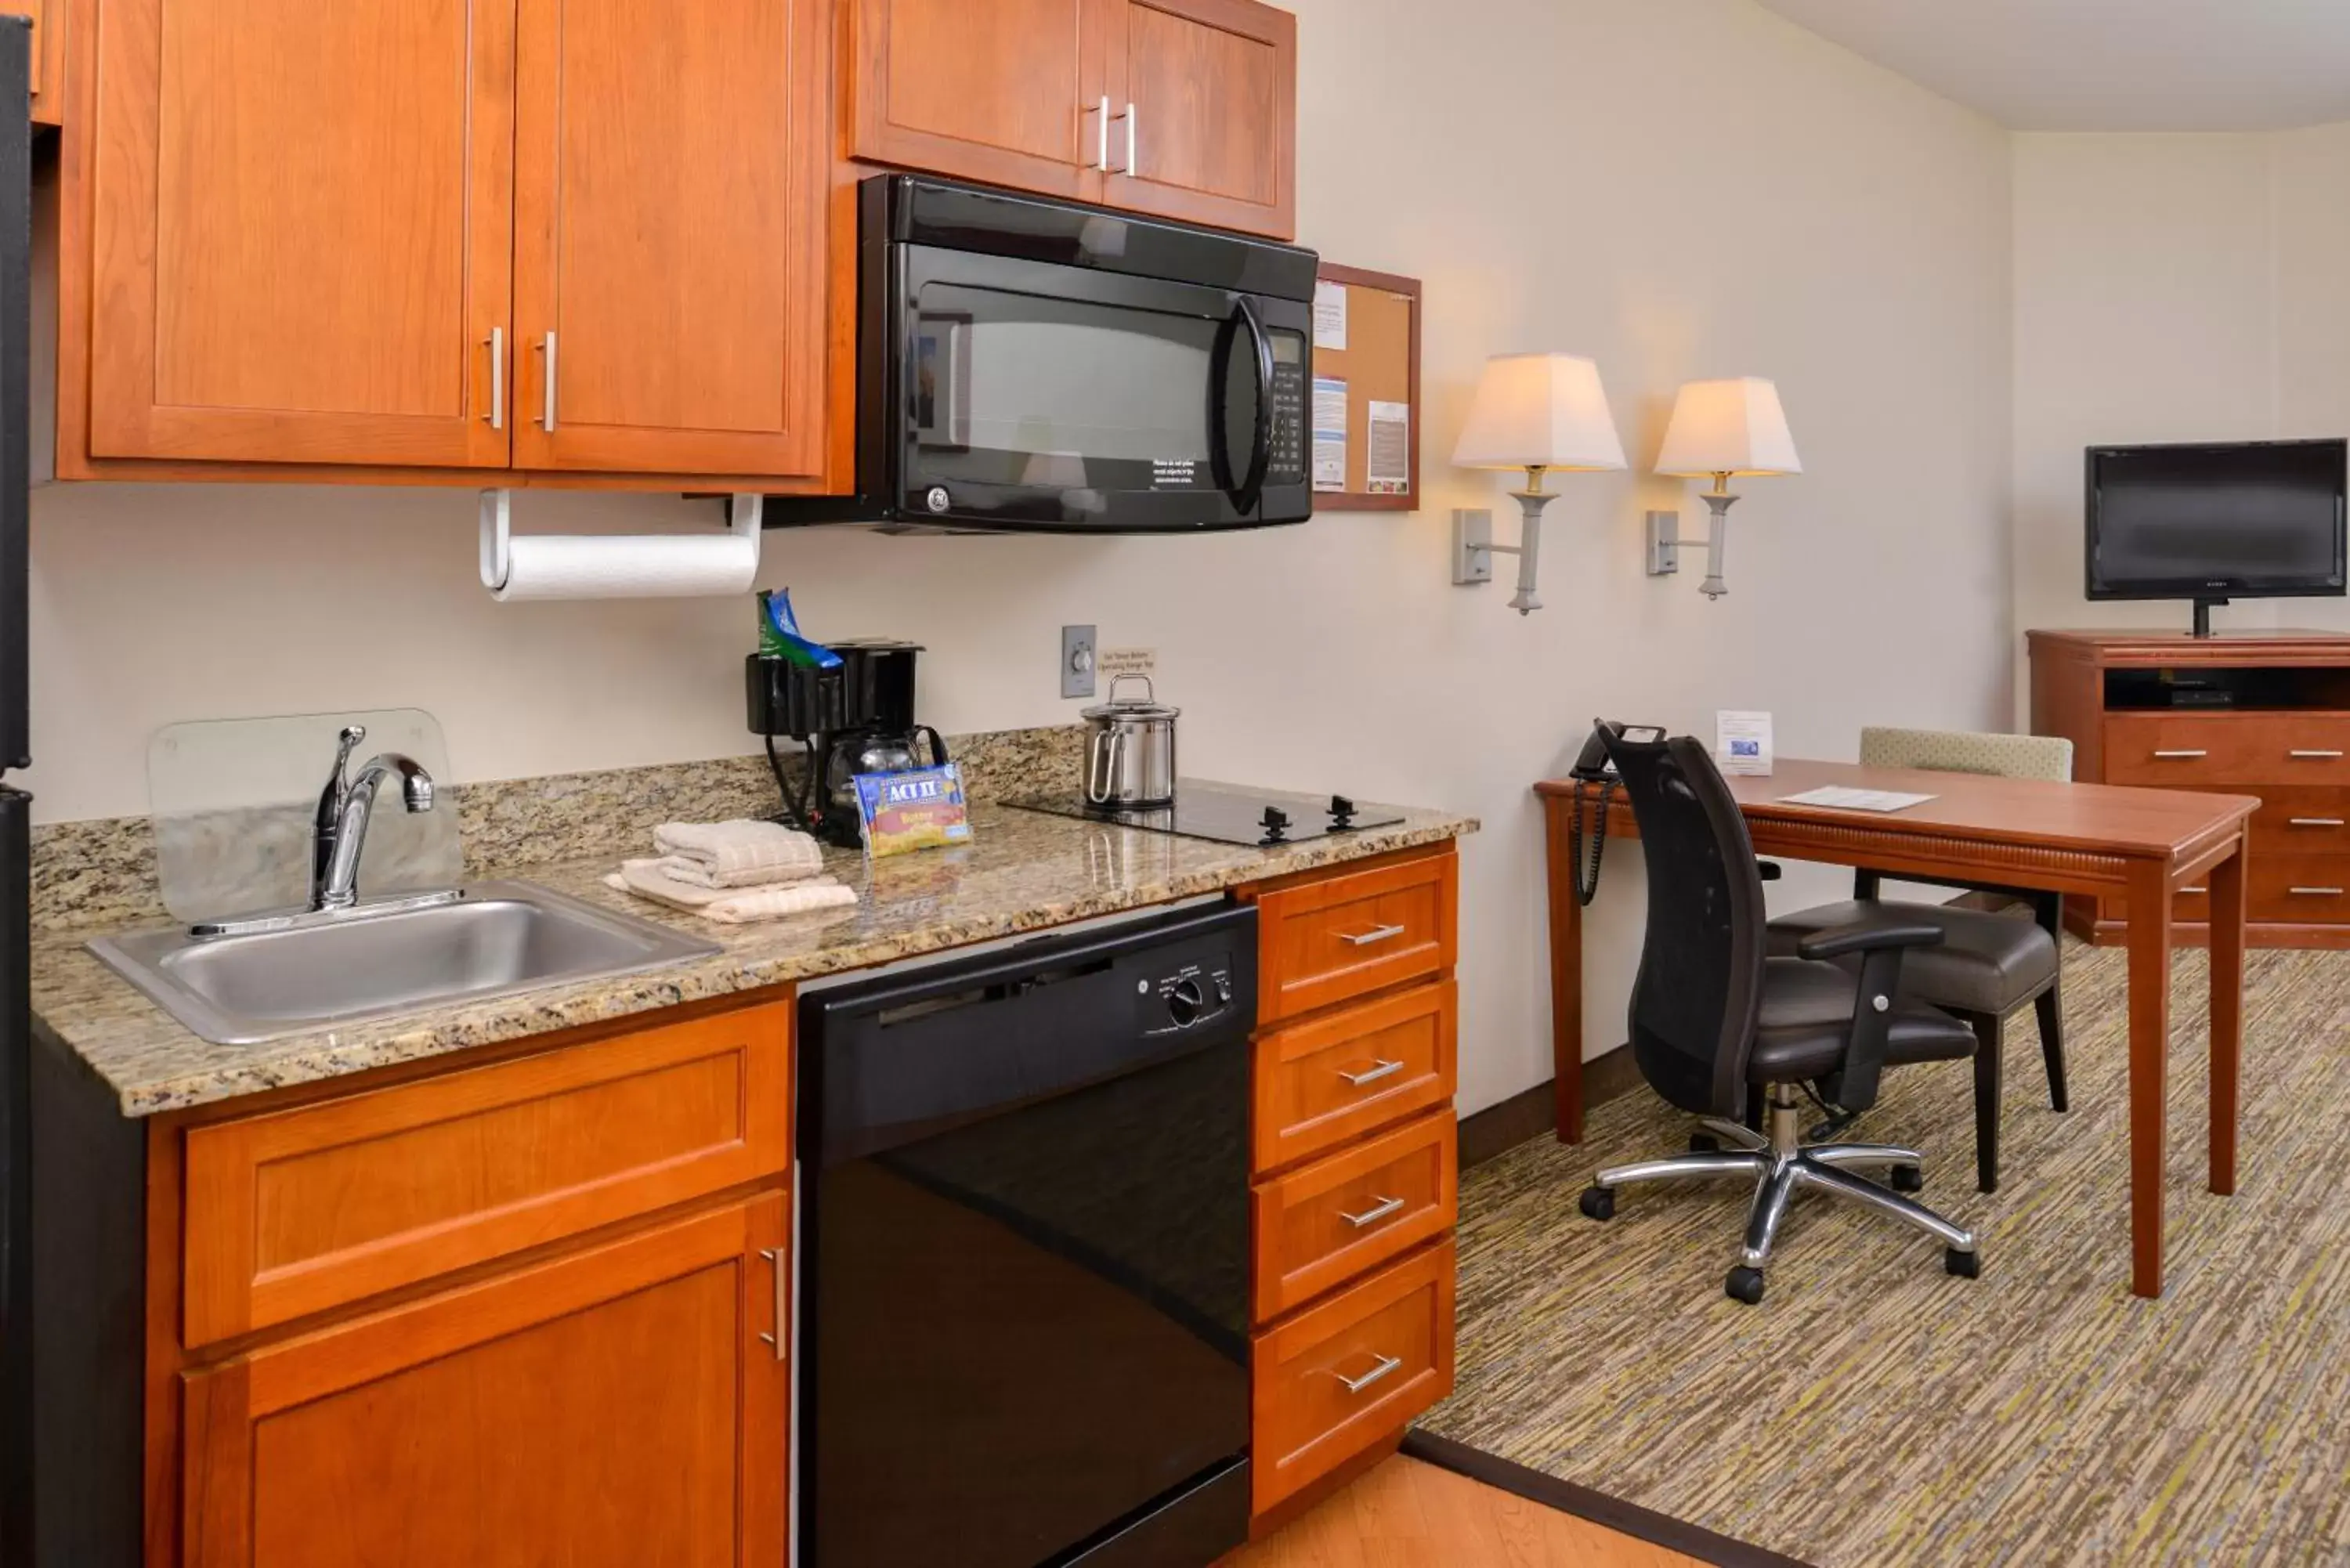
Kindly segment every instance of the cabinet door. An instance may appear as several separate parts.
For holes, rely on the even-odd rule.
[[[744,1568],[785,1561],[787,1369],[770,1339],[785,1322],[781,1271],[767,1255],[788,1256],[784,1194],[771,1192],[609,1244],[299,1337],[185,1377],[183,1561],[192,1568],[371,1568],[380,1564],[464,1564],[468,1568]]]
[[[1116,117],[1103,200],[1110,204],[1181,220],[1289,238],[1295,232],[1295,19],[1291,14],[1248,0],[1100,0],[1106,59],[1106,84]]]
[[[514,0],[109,0],[98,33],[89,447],[95,456],[502,467],[509,437],[491,403],[493,338],[503,341],[510,297]]]
[[[1082,14],[1091,0],[852,0],[846,12],[851,33],[843,109],[847,145],[854,157],[1075,199],[1097,199],[1107,132],[1097,51],[1088,50]]]
[[[827,195],[821,132],[827,82],[822,0],[696,0],[690,16],[640,0],[522,0],[517,138],[516,317],[522,397],[515,460],[519,467],[751,475],[809,475],[821,471],[824,365],[822,251]]]

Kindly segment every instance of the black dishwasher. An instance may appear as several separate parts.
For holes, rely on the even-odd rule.
[[[1249,1034],[1255,1010],[1255,910],[1218,905],[1057,937],[806,994],[802,1000],[798,1562],[802,1568],[1200,1568],[1244,1541],[1249,1510]]]

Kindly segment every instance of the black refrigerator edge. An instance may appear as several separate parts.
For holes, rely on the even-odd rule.
[[[29,79],[31,24],[21,16],[0,17],[0,1137],[5,1137],[5,1166],[0,1168],[0,1565],[33,1563],[33,1353],[31,1331],[30,1181],[29,795],[7,784],[8,773],[30,766],[27,675],[30,285],[31,235]]]

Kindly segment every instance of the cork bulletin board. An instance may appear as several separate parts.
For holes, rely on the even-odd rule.
[[[1419,504],[1421,284],[1416,279],[1324,263],[1319,269],[1314,364],[1314,504],[1316,511],[1411,511]],[[1337,422],[1343,398],[1343,437]]]

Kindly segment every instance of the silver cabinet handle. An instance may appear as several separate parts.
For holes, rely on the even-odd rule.
[[[1136,105],[1129,101],[1126,112],[1126,165],[1123,171],[1130,178],[1139,176],[1139,161]]]
[[[2345,889],[2340,887],[2292,887],[2287,890],[2292,896],[2313,897],[2338,897],[2343,895]]]
[[[542,345],[545,376],[544,384],[542,429],[550,434],[556,431],[557,423],[557,345],[556,330],[550,329],[545,335]]]
[[[1373,1067],[1358,1073],[1351,1073],[1341,1070],[1339,1075],[1350,1085],[1358,1087],[1384,1079],[1402,1070],[1405,1064],[1401,1060],[1378,1059]]]
[[[491,353],[491,375],[490,409],[485,416],[493,431],[503,431],[504,427],[504,353],[503,327],[495,327],[485,342]]]
[[[1373,1207],[1359,1214],[1342,1210],[1340,1217],[1356,1229],[1365,1228],[1400,1211],[1406,1205],[1406,1200],[1399,1197],[1378,1199]]]
[[[1399,1357],[1381,1355],[1378,1359],[1378,1363],[1373,1369],[1357,1378],[1349,1378],[1341,1374],[1336,1375],[1349,1394],[1357,1394],[1382,1380],[1399,1369],[1402,1364]]]
[[[1339,933],[1339,940],[1350,945],[1360,948],[1378,944],[1404,934],[1406,926],[1390,924],[1379,926],[1363,933]]]
[[[762,1249],[759,1255],[772,1264],[774,1278],[774,1299],[773,1333],[761,1333],[759,1339],[774,1347],[775,1359],[780,1362],[785,1359],[787,1344],[786,1273],[788,1262],[785,1248]]]
[[[2191,750],[2157,750],[2152,754],[2156,760],[2189,760],[2208,757],[2208,751],[2199,749]]]
[[[1097,130],[1097,171],[1109,172],[1110,98],[1105,93],[1099,99],[1097,106],[1091,112],[1098,116]]]
[[[2295,760],[2336,760],[2344,757],[2344,751],[2337,749],[2295,749],[2289,752],[2289,758]]]
[[[2203,886],[2180,887],[2177,891],[2183,896],[2202,895],[2208,893],[2208,888]]]
[[[2345,826],[2345,819],[2327,817],[2294,817],[2290,819],[2289,824],[2292,827],[2339,828]]]

